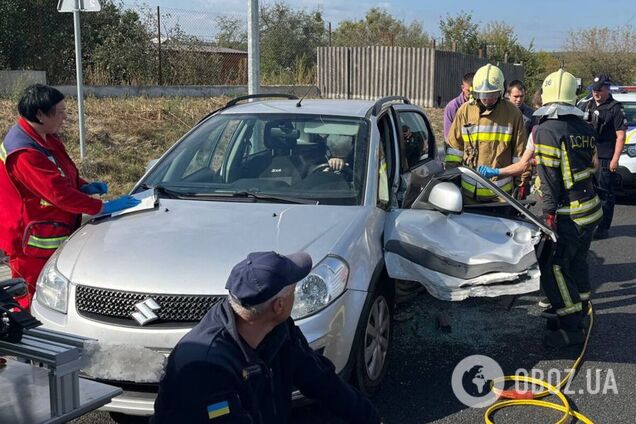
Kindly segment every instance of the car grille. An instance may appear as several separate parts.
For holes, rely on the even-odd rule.
[[[151,297],[161,308],[156,313],[160,319],[145,325],[145,327],[158,326],[190,326],[200,320],[212,306],[223,300],[227,296],[221,295],[190,295],[168,294],[152,294],[105,289],[79,285],[76,290],[76,307],[80,315],[95,320],[122,325],[139,327],[138,323],[131,317],[135,309],[134,305]]]

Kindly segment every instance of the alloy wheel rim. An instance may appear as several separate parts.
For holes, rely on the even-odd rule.
[[[386,300],[383,296],[379,296],[374,302],[372,306],[368,317],[365,336],[364,351],[364,355],[366,371],[369,379],[373,381],[379,378],[383,370],[389,346],[390,326],[390,316],[388,304]]]

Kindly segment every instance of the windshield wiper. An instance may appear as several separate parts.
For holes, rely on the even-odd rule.
[[[285,203],[300,204],[319,204],[319,201],[315,201],[311,200],[292,197],[280,196],[265,194],[256,193],[251,191],[236,191],[229,194],[233,197],[239,197],[252,198],[256,200],[273,201],[277,201]]]
[[[158,194],[168,198],[183,199],[189,197],[193,195],[192,193],[185,193],[169,189],[164,186],[160,185],[152,186],[144,183],[139,186],[139,188],[146,190],[150,189],[154,189],[156,192]]]

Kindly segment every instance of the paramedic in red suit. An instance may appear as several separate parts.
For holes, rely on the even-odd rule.
[[[34,293],[38,276],[46,261],[69,235],[79,227],[82,214],[111,213],[137,204],[139,200],[127,195],[106,203],[90,196],[94,194],[105,194],[109,188],[102,182],[88,183],[79,176],[78,169],[67,153],[58,133],[66,117],[64,95],[56,89],[45,85],[37,84],[26,88],[18,104],[19,120],[9,131],[0,147],[0,247],[9,257],[9,262],[13,277],[25,278],[29,293],[16,299],[21,306],[28,308]]]

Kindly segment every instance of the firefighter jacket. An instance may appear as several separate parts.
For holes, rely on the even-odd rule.
[[[595,171],[594,167],[595,143],[598,137],[596,132],[580,117],[572,115],[563,115],[556,119],[544,119],[534,131],[535,153],[538,171],[541,181],[543,196],[543,211],[545,215],[556,213],[559,217],[572,219],[578,226],[588,226],[596,224],[602,217],[603,213],[600,201],[594,185]]]
[[[475,169],[480,165],[484,165],[494,168],[502,168],[510,165],[520,160],[525,148],[527,138],[522,115],[518,108],[502,98],[492,110],[486,109],[473,102],[464,103],[459,109],[452,124],[448,135],[445,161],[448,166],[456,166],[463,165]],[[495,198],[496,194],[468,176],[462,175],[462,189],[466,197],[481,201],[488,201]],[[514,185],[512,177],[496,178],[492,181],[504,191],[511,193]]]
[[[79,226],[82,213],[98,214],[102,207],[102,202],[83,193],[79,189],[86,182],[80,178],[78,170],[66,151],[61,141],[57,136],[49,135],[44,139],[21,117],[17,124],[10,129],[0,147],[0,248],[11,256],[23,254],[27,256],[46,258]]]

